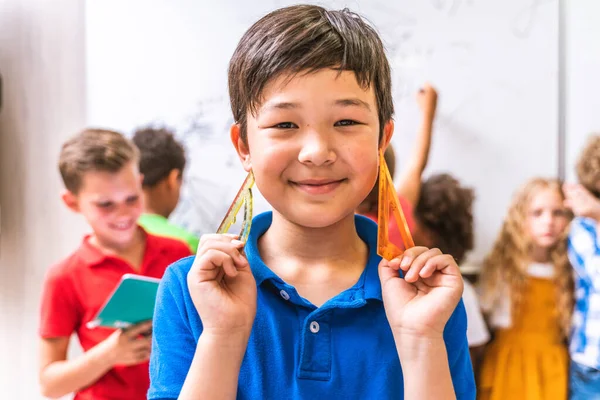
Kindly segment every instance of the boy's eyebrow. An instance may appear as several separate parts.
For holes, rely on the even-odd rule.
[[[261,112],[272,110],[285,110],[301,108],[301,106],[299,103],[289,102],[274,102],[270,103],[266,103],[261,109]],[[365,108],[369,111],[371,111],[370,104],[358,98],[346,98],[344,99],[339,99],[334,102],[334,105],[343,107],[354,106]]]
[[[335,101],[335,105],[346,107],[349,106],[356,106],[360,107],[365,108],[369,111],[371,111],[371,109],[370,105],[366,102],[358,98],[347,98],[345,99],[340,99]]]
[[[268,102],[262,107],[260,111],[263,112],[265,111],[281,109],[285,110],[290,109],[300,108],[300,104],[299,103],[289,102]]]

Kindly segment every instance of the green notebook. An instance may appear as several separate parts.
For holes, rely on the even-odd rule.
[[[125,274],[115,289],[100,310],[94,319],[86,324],[89,330],[100,326],[104,327],[122,329],[152,319],[154,310],[156,295],[160,280],[156,278],[133,274]]]

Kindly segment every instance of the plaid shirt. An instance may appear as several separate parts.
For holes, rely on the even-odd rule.
[[[600,236],[597,231],[598,222],[592,219],[578,217],[572,222],[569,237],[569,259],[575,271],[575,306],[573,316],[573,328],[570,346],[571,357],[576,362],[600,370]]]

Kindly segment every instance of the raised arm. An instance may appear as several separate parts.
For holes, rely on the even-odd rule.
[[[398,194],[403,197],[414,207],[417,203],[420,195],[421,181],[423,172],[427,166],[430,149],[433,124],[435,116],[437,104],[437,92],[430,84],[426,84],[417,95],[417,101],[422,114],[422,119],[418,134],[414,145],[409,154],[409,158],[407,163],[403,169],[398,181]]]

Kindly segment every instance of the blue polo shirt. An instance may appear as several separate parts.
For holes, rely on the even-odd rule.
[[[379,257],[376,253],[377,225],[363,216],[356,216],[357,233],[369,247],[369,260],[357,284],[318,307],[300,296],[294,287],[286,283],[271,271],[261,260],[258,250],[257,240],[270,226],[273,214],[265,213],[255,217],[245,251],[258,287],[256,317],[240,371],[237,399],[305,399],[318,398],[341,399],[403,399],[403,376],[391,329],[385,316],[378,273]],[[186,276],[193,262],[192,256],[170,266],[164,276],[160,285],[154,319],[152,352],[150,364],[151,382],[148,399],[177,399],[194,356],[198,339],[202,332],[202,323],[194,306],[187,288]],[[466,336],[466,313],[462,299],[446,325],[444,336],[454,388],[458,399],[475,399],[475,386]]]

